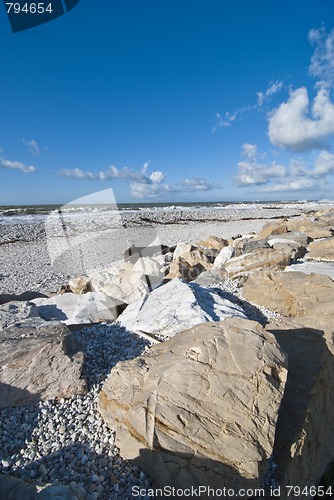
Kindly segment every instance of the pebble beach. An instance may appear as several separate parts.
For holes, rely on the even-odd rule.
[[[116,324],[102,323],[78,328],[84,341],[85,361],[83,376],[88,382],[88,393],[67,399],[41,401],[37,406],[6,408],[0,411],[0,473],[11,475],[43,487],[47,485],[69,485],[74,495],[81,500],[110,499],[133,499],[132,489],[135,485],[143,491],[148,491],[151,483],[150,478],[135,465],[124,459],[115,445],[114,432],[107,427],[97,409],[97,398],[104,381],[117,362],[134,358],[148,351],[151,345],[150,341],[128,331]],[[0,294],[19,294],[28,290],[48,295],[52,295],[71,278],[87,272],[108,266],[112,261],[122,257],[129,245],[146,246],[159,243],[170,246],[182,241],[191,242],[202,240],[212,235],[227,239],[258,232],[271,220],[294,217],[317,210],[333,208],[334,204],[306,203],[248,205],[221,209],[181,210],[157,210],[118,214],[116,218],[108,214],[98,217],[83,215],[77,218],[65,218],[65,228],[55,216],[38,222],[0,224]],[[233,282],[227,281],[224,286],[227,291],[238,293]],[[264,316],[271,312],[263,310]],[[150,498],[144,495],[139,498]]]

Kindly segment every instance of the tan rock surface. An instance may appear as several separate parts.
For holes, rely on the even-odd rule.
[[[320,219],[310,218],[304,217],[289,219],[287,222],[287,226],[289,231],[297,230],[302,232],[306,234],[310,238],[314,239],[325,238],[331,237],[333,235],[332,231],[333,225],[327,222]]]
[[[208,248],[212,248],[220,251],[221,250],[226,246],[228,245],[228,241],[225,239],[220,238],[216,236],[211,236],[204,241],[200,241],[195,244],[198,246],[206,247]]]
[[[118,363],[113,369],[104,386],[99,399],[99,409],[104,419],[112,429],[116,429],[116,443],[125,458],[138,458],[140,464],[151,476],[156,486],[172,485],[183,488],[200,484],[208,484],[213,487],[242,487],[258,484],[258,477],[264,472],[265,462],[272,452],[278,409],[283,395],[286,378],[286,361],[273,336],[264,331],[260,325],[248,320],[229,318],[222,322],[199,325],[179,334],[168,341],[152,347],[148,354],[130,361]]]
[[[292,252],[290,251],[285,252],[268,248],[255,250],[250,253],[244,254],[238,257],[231,258],[225,265],[225,268],[230,278],[238,278],[246,275],[252,271],[264,268],[272,268],[276,267],[283,268],[290,263]]]
[[[334,261],[334,237],[318,241],[314,241],[309,244],[309,251],[305,257],[308,260],[327,261],[331,262]]]
[[[0,331],[0,408],[34,403],[40,399],[50,399],[55,397],[66,398],[76,394],[86,393],[86,381],[80,378],[82,373],[84,357],[81,345],[76,335],[68,330],[66,326],[56,322],[46,322],[40,319],[22,321],[21,326],[16,326]]]

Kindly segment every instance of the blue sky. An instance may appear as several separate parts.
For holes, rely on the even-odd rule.
[[[64,203],[100,190],[112,188],[117,202],[333,199],[334,159],[334,9],[332,0],[275,1],[271,0],[234,0],[186,1],[162,0],[94,1],[80,0],[77,6],[67,14],[47,24],[15,34],[11,32],[4,5],[0,3],[0,204],[31,204]]]

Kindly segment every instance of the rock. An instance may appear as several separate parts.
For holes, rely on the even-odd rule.
[[[241,249],[241,253],[244,254],[250,253],[256,250],[261,249],[269,248],[270,246],[267,240],[265,239],[247,239],[243,244],[243,245]]]
[[[233,257],[234,253],[234,249],[232,246],[228,245],[229,246],[226,246],[221,250],[217,256],[214,261],[213,268],[221,269],[228,260]]]
[[[8,302],[0,306],[0,328],[7,328],[13,325],[18,324],[26,319],[39,317],[38,309],[37,309],[36,305],[26,301],[14,301],[12,302]]]
[[[115,262],[106,269],[94,271],[88,275],[91,280],[92,290],[101,292],[113,298],[128,304],[146,295],[151,290],[160,284],[165,277],[166,267],[163,259],[160,257],[143,257],[135,260],[133,265],[133,261],[119,261]]]
[[[124,308],[124,304],[100,292],[88,292],[82,295],[67,293],[60,295],[56,295],[47,299],[35,299],[32,301],[36,306],[41,317],[46,320],[56,320],[64,323],[68,325],[95,323],[103,321],[114,321]]]
[[[31,291],[26,291],[20,294],[0,294],[0,304],[4,304],[8,302],[17,301],[29,301],[36,298],[47,298],[47,295],[44,294],[39,292]]]
[[[289,317],[302,318],[304,325],[308,326],[310,320],[316,320],[321,328],[332,328],[332,313],[330,305],[334,303],[334,283],[328,276],[313,274],[307,275],[301,272],[286,272],[282,273],[274,271],[262,271],[249,276],[243,286],[243,296],[251,302],[260,305]]]
[[[166,275],[166,279],[180,278],[187,281],[192,281],[198,277],[203,271],[211,269],[217,253],[216,249],[201,249],[188,243],[181,242],[177,244],[173,256],[173,260],[170,265],[168,274]]]
[[[264,471],[266,459],[271,456],[279,406],[284,392],[287,362],[273,335],[265,331],[259,324],[239,318],[229,318],[222,322],[201,324],[179,334],[168,341],[152,347],[147,354],[126,362],[120,362],[112,370],[99,396],[99,410],[109,427],[116,430],[116,443],[123,457],[138,460],[141,467],[150,474],[155,487],[172,486],[186,488],[203,484],[221,488],[221,486],[238,488],[259,485],[258,478]]]
[[[92,291],[91,288],[91,284],[90,279],[86,276],[78,276],[80,277],[70,279],[69,284],[70,291],[76,294],[84,294]]]
[[[328,262],[334,262],[334,237],[328,238],[324,240],[311,242],[309,246],[309,250],[305,257],[306,260],[312,260]]]
[[[318,274],[322,274],[330,277],[334,282],[334,263],[327,263],[321,262],[309,261],[307,262],[299,262],[295,264],[290,265],[285,268],[284,272],[289,272],[294,271],[301,272],[307,274],[311,274],[313,273]]]
[[[19,479],[5,476],[0,476],[0,496],[1,500],[77,500],[78,498],[72,491],[70,487],[65,485],[53,485],[44,487],[38,491],[35,485],[23,481]]]
[[[180,278],[184,280],[189,282],[194,280],[198,278],[201,273],[208,269],[200,263],[192,265],[187,261],[181,257],[176,258],[178,259],[172,261],[170,265],[168,274],[166,275],[166,279],[171,280],[171,279]]]
[[[0,331],[0,408],[36,403],[39,399],[64,398],[70,397],[75,394],[82,394],[86,392],[86,381],[80,378],[82,373],[84,357],[82,350],[82,344],[78,336],[68,330],[66,326],[56,322],[46,322],[40,319],[23,321],[20,326],[14,326]]]
[[[277,466],[275,470],[274,478],[279,481],[283,492],[286,485],[302,485],[306,492],[312,486],[317,486],[324,471],[333,457],[334,439],[333,419],[334,415],[334,387],[331,382],[334,372],[334,365],[332,333],[326,338],[321,330],[301,326],[301,320],[288,320],[284,318],[271,321],[265,329],[274,335],[281,348],[287,353],[289,361],[288,377],[278,417],[273,455],[273,460]],[[306,494],[304,498],[310,498],[314,495]]]
[[[119,316],[118,321],[121,325],[130,331],[138,333],[142,332],[165,337],[170,337],[181,331],[203,322],[221,320],[229,316],[237,316],[241,318],[247,318],[237,299],[233,302],[224,297],[224,292],[220,296],[217,291],[203,288],[197,284],[187,283],[178,279],[174,279],[156,289],[147,297],[129,305],[123,313]]]
[[[270,223],[263,228],[258,235],[259,239],[267,239],[269,236],[274,235],[279,235],[287,232],[288,230],[286,222],[281,222],[281,221],[277,223]]]
[[[256,250],[251,253],[241,255],[241,256],[232,258],[226,263],[225,268],[230,278],[238,278],[246,276],[252,271],[267,268],[283,268],[289,264],[292,257],[292,251],[285,252],[269,248],[267,249],[262,249]]]
[[[203,272],[192,282],[201,286],[202,287],[216,287],[221,284],[225,282],[228,277],[227,273],[225,269],[213,268],[212,270]]]
[[[221,250],[228,245],[228,241],[224,239],[220,238],[216,236],[210,236],[210,237],[205,240],[206,241],[201,241],[196,243],[197,246],[215,249],[220,251]]]
[[[309,238],[313,239],[326,238],[333,236],[333,232],[332,225],[325,222],[325,221],[314,219],[304,217],[289,219],[287,222],[287,227],[289,231],[293,231],[297,230],[302,232],[306,234]]]
[[[275,248],[275,245],[280,244],[287,244],[297,249],[300,247],[307,247],[309,242],[309,238],[302,232],[298,231],[291,231],[283,234],[271,236],[267,239],[269,245]]]

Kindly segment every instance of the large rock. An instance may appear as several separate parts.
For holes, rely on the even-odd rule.
[[[329,223],[320,219],[305,217],[307,216],[301,216],[303,217],[290,219],[287,222],[287,227],[289,231],[294,231],[296,230],[305,233],[308,237],[312,239],[327,238],[333,236],[333,226]]]
[[[334,387],[332,382],[334,374],[334,364],[332,334],[325,336],[321,330],[301,326],[305,319],[291,320],[282,318],[272,321],[266,326],[266,330],[273,334],[282,349],[287,353],[289,361],[288,377],[276,427],[276,433],[273,454],[273,460],[277,465],[274,476],[281,486],[281,491],[286,491],[285,485],[301,485],[308,494],[303,494],[303,498],[310,498],[309,487],[318,485],[321,477],[334,455],[334,430],[333,426],[334,412]]]
[[[196,243],[196,245],[202,247],[215,249],[220,251],[221,250],[226,246],[228,245],[228,241],[225,239],[220,238],[216,236],[211,236],[204,241],[200,241]]]
[[[26,301],[11,301],[13,302],[8,302],[0,306],[0,328],[7,328],[10,326],[21,323],[23,321],[29,318],[34,318],[39,317],[38,309],[37,309],[36,305]]]
[[[334,263],[310,261],[305,262],[300,262],[287,266],[284,271],[286,272],[297,271],[302,272],[306,274],[320,274],[328,276],[334,281]]]
[[[216,257],[214,261],[213,268],[216,269],[222,269],[227,261],[233,257],[234,253],[234,249],[232,246],[228,245],[223,248]]]
[[[64,485],[51,485],[37,488],[36,485],[22,481],[22,480],[1,475],[0,478],[0,496],[1,500],[78,500],[78,498],[72,491],[70,486]]]
[[[225,268],[230,278],[238,278],[246,276],[252,271],[264,268],[283,268],[290,263],[292,256],[291,250],[289,251],[275,250],[271,248],[257,249],[250,253],[244,254],[238,257],[234,257],[227,261],[225,265]]]
[[[289,317],[303,318],[304,324],[314,324],[307,321],[311,319],[317,321],[321,328],[332,329],[333,327],[332,304],[334,304],[334,282],[328,277],[323,275],[313,274],[307,275],[301,272],[278,272],[262,271],[249,276],[243,286],[243,296],[251,302],[265,307],[271,310]]]
[[[238,488],[259,486],[258,479],[264,471],[266,460],[272,454],[277,416],[285,386],[287,362],[273,335],[264,331],[260,324],[239,318],[229,318],[222,322],[201,324],[151,348],[147,355],[125,362],[118,363],[112,370],[100,394],[99,409],[106,423],[116,431],[116,442],[122,456],[131,459],[138,459],[141,466],[152,478],[155,486],[162,487],[166,485],[185,488],[201,485]]]
[[[197,284],[184,282],[178,279],[174,279],[151,292],[149,296],[128,306],[118,319],[119,323],[128,330],[138,333],[147,333],[164,337],[170,337],[197,324],[209,321],[218,321],[230,316],[237,316],[241,318],[247,318],[237,299],[233,302],[223,295],[219,295],[218,291],[203,288]]]
[[[323,240],[311,242],[309,246],[309,250],[304,259],[310,260],[323,261],[334,262],[334,237]]]
[[[89,276],[91,283],[92,290],[101,292],[113,298],[128,304],[135,301],[144,296],[161,283],[165,276],[166,272],[166,268],[164,260],[164,256],[160,256],[152,257],[146,256],[132,260],[125,260],[114,262],[112,265],[105,269],[93,271]]]
[[[88,292],[82,295],[67,293],[60,295],[56,295],[47,299],[38,298],[31,301],[36,305],[41,317],[46,320],[56,320],[64,323],[68,325],[95,323],[103,321],[114,321],[124,308],[124,304],[100,292]]]
[[[80,339],[73,333],[68,330],[66,326],[56,322],[46,322],[41,319],[29,319],[24,321],[18,326],[13,326],[0,331],[0,408],[11,406],[24,405],[37,402],[39,399],[64,398],[70,397],[75,394],[86,393],[86,381],[80,378],[83,368],[84,356]]]
[[[207,249],[207,250],[199,248],[188,243],[182,242],[177,245],[173,255],[173,260],[170,265],[169,272],[166,277],[168,279],[181,278],[187,281],[191,281],[197,278],[201,272],[212,269],[213,262],[219,251],[215,249]]]

